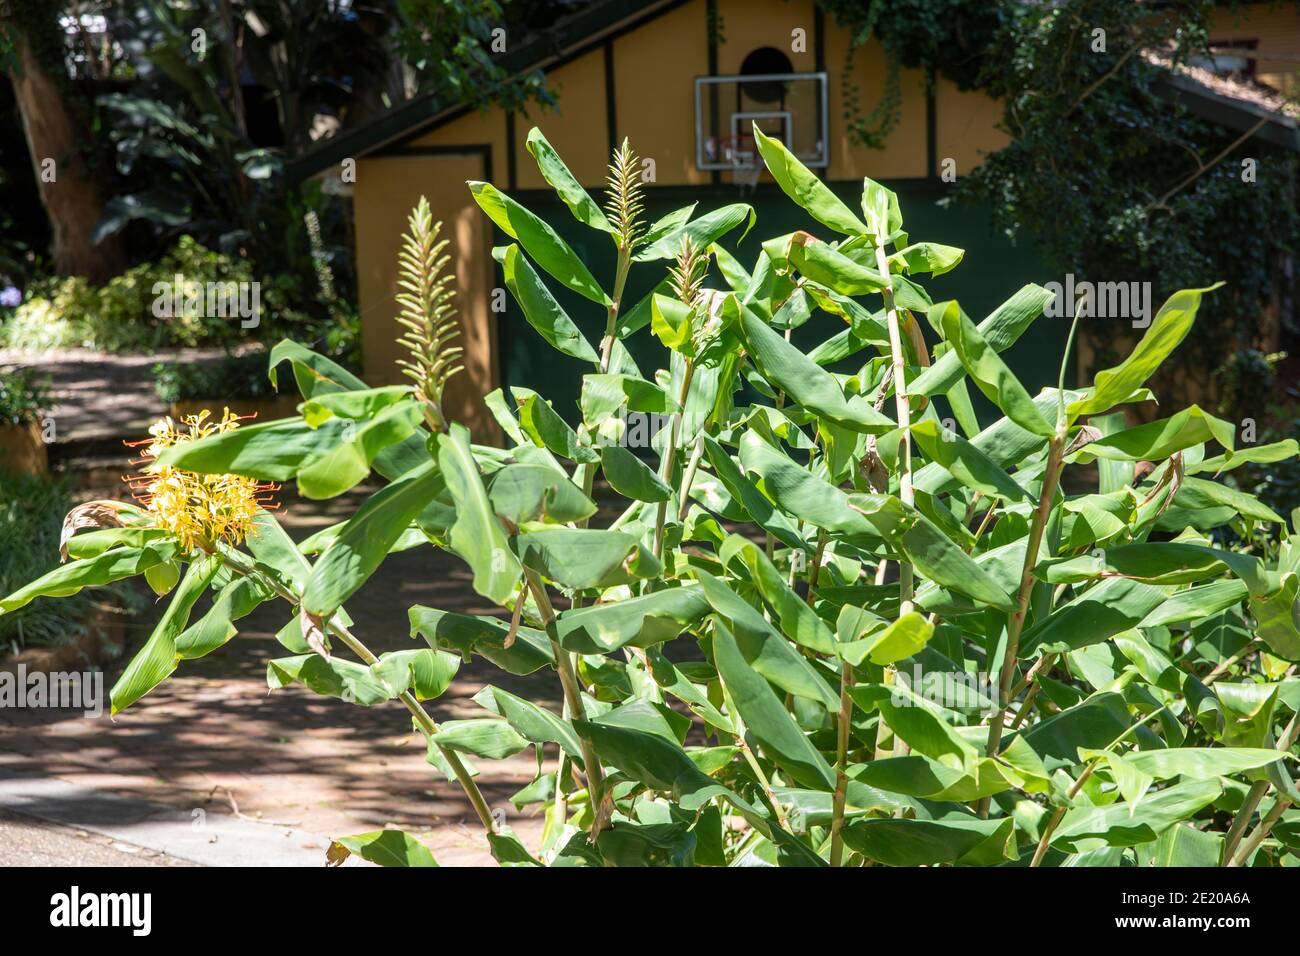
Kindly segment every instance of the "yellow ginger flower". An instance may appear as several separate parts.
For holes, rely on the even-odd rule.
[[[220,420],[212,419],[208,410],[186,417],[179,423],[167,416],[150,427],[151,438],[134,444],[145,445],[139,474],[125,478],[153,525],[171,532],[186,553],[195,549],[210,550],[218,541],[238,546],[252,530],[259,510],[269,499],[267,495],[279,487],[247,477],[223,474],[199,474],[160,464],[156,460],[166,448],[238,428],[239,418],[226,408]]]

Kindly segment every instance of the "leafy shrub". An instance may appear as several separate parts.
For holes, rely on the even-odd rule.
[[[0,374],[0,424],[23,424],[38,422],[43,412],[52,406],[48,377],[42,377],[30,369],[20,368]]]
[[[266,374],[266,356],[260,352],[238,357],[227,357],[215,362],[177,363],[157,363],[152,366],[156,393],[164,402],[171,403],[183,400],[216,398],[247,399],[272,397],[275,393]]]
[[[71,505],[65,486],[42,475],[11,475],[0,471],[0,591],[7,593],[36,580],[58,566],[59,535],[63,519]],[[0,614],[0,648],[17,649],[30,645],[51,645],[78,638],[84,631],[84,622],[91,603],[89,596],[83,593],[58,602],[43,601],[11,614]]]
[[[527,147],[575,217],[612,240],[619,255],[612,285],[601,284],[552,228],[488,183],[469,184],[477,203],[513,242],[493,252],[529,324],[555,349],[588,363],[575,429],[536,391],[516,386],[486,396],[510,447],[481,447],[442,410],[442,387],[458,362],[442,247],[423,201],[412,215],[401,257],[401,312],[411,385],[371,388],[329,359],[286,340],[271,351],[271,367],[289,361],[305,400],[301,417],[244,427],[193,419],[189,436],[162,428],[140,481],[145,506],[120,505],[102,529],[71,539],[75,563],[1,601],[0,610],[132,572],[179,580],[165,618],[111,690],[114,712],[135,703],[176,668],[232,639],[236,620],[264,600],[286,601],[285,656],[267,664],[271,688],[294,684],[365,707],[396,699],[411,712],[433,766],[462,786],[503,865],[1000,865],[1295,865],[1298,791],[1290,775],[1300,720],[1299,527],[1213,476],[1240,463],[1295,458],[1295,441],[1236,449],[1233,426],[1194,406],[1134,428],[1112,409],[1148,398],[1145,384],[1188,333],[1207,288],[1180,291],[1164,304],[1133,353],[1083,389],[1062,388],[1068,348],[1055,384],[1031,396],[998,356],[1041,314],[1052,293],[1028,284],[977,325],[953,302],[932,302],[918,278],[955,268],[963,251],[907,237],[895,195],[866,179],[859,217],[779,144],[755,129],[756,144],[776,182],[837,240],[799,232],[771,238],[747,267],[719,243],[754,222],[752,208],[738,203],[692,218],[693,205],[644,225],[636,156],[619,149],[602,211],[536,129]],[[426,646],[374,656],[342,607],[396,549],[445,548],[468,564],[475,593],[501,608],[501,617],[410,607],[411,633]],[[559,758],[511,800],[546,807],[543,845],[529,849],[493,820],[469,761],[501,758],[532,747]],[[294,480],[307,498],[336,497],[375,470],[390,482],[346,520],[296,547],[258,500],[266,481]],[[514,675],[557,675],[565,701],[559,713],[490,683],[477,694],[478,715],[437,724],[425,709],[473,654]],[[429,851],[399,830],[340,837],[328,854],[428,866]],[[607,317],[602,341],[590,343],[551,293],[553,281],[581,294]],[[631,414],[667,415],[653,442],[654,470],[624,446]],[[667,367],[643,375],[623,343],[647,328],[669,349]],[[661,269],[672,260],[657,290],[625,312],[620,306],[629,270]],[[623,501],[617,520],[592,528],[597,473]],[[808,354],[783,334],[813,321],[836,329]],[[970,409],[973,384],[1005,415],[982,430]],[[1260,553],[1248,532],[1262,524],[1282,527],[1281,547]],[[1247,531],[1236,551],[1215,545],[1209,535],[1232,523]],[[1062,491],[1066,470],[1096,476],[1081,491]],[[192,623],[190,609],[210,589],[213,609]],[[851,358],[852,374],[827,371]]]
[[[251,282],[258,279],[249,261],[211,251],[186,235],[158,261],[138,265],[97,288],[77,276],[38,280],[4,326],[0,339],[10,347],[44,350],[61,347],[83,347],[112,352],[144,352],[166,347],[231,345],[271,335],[293,334],[311,341],[336,327],[338,323],[314,317],[293,304],[305,300],[307,292],[297,278],[285,275],[260,278],[261,325],[254,329],[242,329],[238,318],[184,314],[168,317],[153,314],[158,282],[170,288],[179,274],[185,282]],[[346,347],[346,343],[334,342],[336,351]]]

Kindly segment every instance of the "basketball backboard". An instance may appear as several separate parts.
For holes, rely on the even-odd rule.
[[[700,170],[758,169],[762,163],[755,147],[752,126],[755,122],[765,134],[781,140],[793,154],[808,167],[825,167],[829,164],[826,73],[818,73],[705,76],[695,78],[696,164]]]

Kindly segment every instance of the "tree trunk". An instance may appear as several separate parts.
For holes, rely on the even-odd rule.
[[[41,199],[52,225],[54,267],[60,275],[79,275],[99,284],[122,271],[127,261],[118,235],[111,236],[96,245],[90,236],[105,207],[98,187],[79,150],[92,139],[89,132],[68,107],[60,84],[37,60],[28,41],[12,22],[8,23],[18,56],[17,68],[10,73]]]

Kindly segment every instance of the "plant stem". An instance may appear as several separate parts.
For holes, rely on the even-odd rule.
[[[1073,799],[1088,779],[1099,765],[1104,755],[1122,742],[1140,726],[1168,709],[1162,706],[1131,725],[1105,748],[1102,753],[1092,759],[1066,793],[1067,799]],[[1044,829],[1030,864],[1031,869],[1039,866],[1050,845],[1050,838],[1069,808],[1063,806],[1058,807]]]
[[[1056,433],[1049,441],[1049,452],[1039,501],[1031,523],[1015,610],[1008,623],[1006,644],[999,679],[998,711],[990,722],[986,756],[995,757],[999,749],[1007,710],[1012,700],[1011,694],[1020,639],[1035,581],[1034,570],[1062,468],[1066,433],[1064,419],[1059,419]],[[986,818],[991,798],[985,797],[977,804],[980,818]]]
[[[592,836],[593,842],[602,827],[603,799],[603,771],[591,743],[586,737],[579,735],[590,800],[593,812]],[[571,653],[567,651],[553,638],[551,642],[568,708],[571,714],[580,719],[585,719],[585,711]],[[533,593],[545,627],[553,622],[556,615],[543,584],[533,569],[524,569],[526,579]]]
[[[809,570],[809,578],[806,602],[810,607],[814,605],[820,569],[824,557],[827,540],[827,533],[824,527],[819,530],[812,566]]]
[[[703,439],[701,435],[696,438],[685,474],[679,498],[678,521],[684,522],[689,510],[690,501],[689,494],[702,457],[703,449]]]
[[[664,453],[659,476],[665,484],[670,483],[682,421],[695,367],[693,360],[687,358],[678,402],[680,407],[678,411],[674,413],[667,446]],[[658,503],[653,548],[653,552],[656,558],[662,558],[663,548],[664,525],[667,513],[668,499]]]
[[[847,791],[847,763],[851,716],[853,703],[849,691],[853,684],[853,668],[847,661],[841,660],[840,708],[837,719],[837,741],[836,788],[833,796],[831,834],[830,866],[837,867],[842,865],[843,849],[842,833]]]
[[[493,832],[495,828],[491,813],[486,801],[473,778],[456,752],[444,748],[434,743],[447,762],[470,801],[485,831]],[[242,554],[221,550],[217,554],[225,565],[245,577],[254,577],[268,585],[275,593],[295,607],[301,605],[301,596],[242,560]],[[334,619],[326,623],[326,628],[368,665],[376,664],[379,659],[345,626]],[[438,732],[438,725],[408,689],[397,697],[408,709],[427,738]]]
[[[1270,784],[1266,779],[1253,784],[1237,813],[1225,838],[1221,865],[1230,866],[1234,857],[1234,852],[1259,804],[1268,791]],[[1300,736],[1300,711],[1297,711],[1288,723],[1276,745],[1276,749],[1288,754]]]
[[[1288,799],[1279,797],[1269,812],[1241,846],[1240,852],[1226,865],[1230,867],[1241,867],[1258,848],[1285,811],[1291,805]]]
[[[877,265],[885,284],[881,291],[886,313],[891,352],[892,375],[895,394],[897,422],[901,433],[899,445],[900,481],[899,498],[909,510],[915,503],[912,473],[912,440],[910,432],[910,408],[906,382],[904,358],[898,313],[893,295],[888,258],[885,249],[885,222],[873,222],[873,236]],[[903,616],[913,610],[913,571],[911,563],[899,560],[900,601],[899,616]]]

